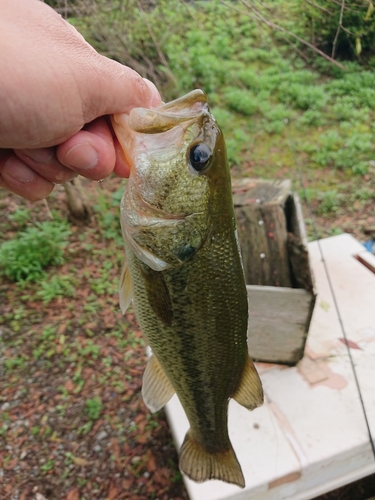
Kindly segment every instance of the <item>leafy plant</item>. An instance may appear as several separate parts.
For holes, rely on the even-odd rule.
[[[29,223],[31,216],[31,210],[26,208],[23,208],[19,207],[19,208],[8,216],[10,221],[17,223],[19,227],[20,228],[25,226],[28,221]]]
[[[58,265],[63,263],[63,251],[67,243],[67,239],[70,234],[67,224],[64,222],[52,222],[38,222],[34,225],[17,234],[14,239],[1,244],[0,249],[0,273],[15,281],[36,281],[45,275],[45,268],[51,265]]]
[[[36,296],[40,298],[44,303],[48,303],[52,300],[58,297],[74,297],[75,293],[75,289],[74,285],[77,281],[71,275],[65,276],[52,275],[48,280],[40,281],[40,289],[36,292]]]
[[[330,190],[318,193],[317,200],[318,198],[319,203],[317,211],[320,214],[326,215],[332,213],[334,213],[338,211],[341,204],[341,199],[342,197],[338,194],[337,190]]]
[[[88,416],[91,420],[96,420],[98,419],[103,407],[101,400],[98,396],[96,396],[91,399],[87,399],[85,403],[85,406],[86,412]]]
[[[307,29],[305,33],[313,36],[311,41],[328,53],[333,56],[338,55],[342,58],[350,59],[353,55],[360,56],[362,51],[373,51],[375,47],[375,10],[372,1],[356,0],[346,0],[345,4],[339,1],[335,2],[331,0],[320,0],[316,2],[296,2],[296,10],[302,20],[307,21]]]
[[[258,107],[256,98],[254,94],[249,91],[240,89],[236,87],[228,87],[224,89],[224,98],[228,108],[232,110],[244,114],[242,115],[251,116],[256,112]]]

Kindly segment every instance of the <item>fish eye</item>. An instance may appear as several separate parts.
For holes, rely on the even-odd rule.
[[[189,152],[189,160],[190,164],[195,171],[199,173],[205,170],[211,158],[212,154],[210,149],[203,143],[192,146]]]

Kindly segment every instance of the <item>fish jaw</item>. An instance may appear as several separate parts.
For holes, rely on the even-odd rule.
[[[185,128],[196,120],[202,115],[209,114],[206,94],[201,90],[197,89],[182,97],[153,109],[139,108],[134,108],[128,113],[115,114],[111,116],[112,125],[125,157],[131,169],[135,169],[135,146],[137,134],[159,134],[170,130],[178,126]],[[174,143],[177,137],[169,137],[169,145]],[[181,136],[181,130],[175,134]]]

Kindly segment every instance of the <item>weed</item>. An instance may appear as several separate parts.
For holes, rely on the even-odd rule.
[[[47,472],[53,469],[55,464],[55,460],[51,460],[51,459],[46,462],[46,463],[41,466],[41,470],[44,472]]]
[[[317,198],[319,202],[317,213],[325,215],[332,213],[336,213],[338,211],[341,204],[341,198],[337,191],[338,190],[329,190],[318,194]]]
[[[313,126],[315,127],[324,125],[326,121],[321,111],[312,109],[308,109],[300,118],[298,122],[305,126]]]
[[[39,435],[40,431],[40,427],[38,426],[34,426],[31,428],[31,432],[34,437],[37,437]]]
[[[1,427],[0,428],[0,436],[1,436],[7,433],[7,432],[9,428],[10,427],[6,424],[5,424]]]
[[[325,90],[323,85],[317,86],[297,84],[298,83],[291,84],[286,82],[280,85],[278,95],[281,102],[291,105],[298,109],[304,110],[313,109],[321,109],[328,103],[329,95]]]
[[[85,345],[85,347],[81,347],[80,350],[80,354],[83,356],[90,356],[94,359],[97,359],[99,355],[100,349],[101,348],[92,342],[94,341],[88,340]]]
[[[7,370],[12,370],[16,368],[24,368],[26,365],[26,358],[22,356],[18,356],[20,357],[10,358],[5,360],[4,365]]]
[[[91,399],[86,400],[85,404],[85,408],[88,416],[91,420],[97,420],[99,416],[103,406],[101,400],[98,396],[96,396]]]
[[[8,216],[9,220],[16,223],[17,224],[19,229],[20,229],[26,226],[27,222],[29,222],[31,217],[31,210],[26,208],[23,208],[19,207],[19,208]]]
[[[45,304],[58,297],[74,297],[76,289],[74,285],[78,284],[72,275],[64,276],[52,275],[48,280],[40,281],[40,290],[36,291],[36,296],[42,300]]]
[[[60,265],[63,261],[63,251],[67,243],[67,239],[70,233],[66,223],[58,222],[44,222],[42,223],[35,223],[34,227],[30,227],[19,233],[13,240],[2,243],[0,247],[0,272],[9,278],[14,281],[36,281],[45,275],[44,269],[50,265]]]
[[[250,116],[256,113],[258,108],[258,104],[256,98],[256,96],[249,91],[240,89],[235,87],[226,87],[223,93],[225,101],[229,109],[237,112],[247,116]]]

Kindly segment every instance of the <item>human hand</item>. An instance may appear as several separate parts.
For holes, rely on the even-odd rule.
[[[126,112],[136,106],[155,107],[161,103],[160,96],[154,85],[129,68],[98,54],[69,23],[65,21],[51,8],[39,0],[0,0],[1,17],[0,22],[0,56],[2,71],[0,82],[0,95],[2,111],[0,115],[0,186],[13,192],[31,201],[35,201],[48,196],[56,183],[67,182],[78,174],[94,180],[105,178],[113,171],[122,178],[129,174],[129,167],[114,135],[108,118],[109,114]]]

